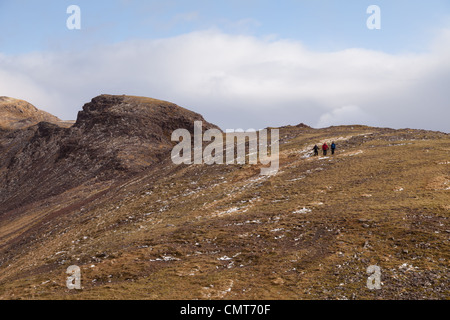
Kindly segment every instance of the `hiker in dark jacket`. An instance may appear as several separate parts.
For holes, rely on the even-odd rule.
[[[325,156],[327,155],[327,151],[329,148],[326,142],[325,142],[322,147],[323,153],[324,157]]]
[[[314,153],[314,156],[318,156],[319,154],[319,148],[316,144],[313,149]]]
[[[331,147],[332,155],[336,154],[335,153],[336,146],[335,142],[332,142]]]

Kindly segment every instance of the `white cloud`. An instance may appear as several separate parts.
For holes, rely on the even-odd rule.
[[[217,30],[208,30],[165,39],[133,41],[63,53],[33,53],[17,56],[0,55],[0,94],[25,99],[43,109],[63,118],[75,118],[82,105],[100,93],[144,95],[171,101],[200,113],[208,120],[224,128],[260,128],[270,125],[296,124],[301,122],[321,126],[348,123],[366,123],[380,126],[421,128],[448,131],[450,93],[448,89],[450,82],[450,39],[448,30],[444,32],[427,54],[408,54],[394,55],[361,49],[352,49],[336,52],[314,52],[304,47],[300,42],[238,35],[229,35]]]
[[[319,121],[316,126],[319,127],[326,127],[334,125],[344,125],[363,124],[368,125],[373,124],[373,117],[364,112],[360,107],[352,105],[335,109],[329,112],[324,114],[320,117]]]

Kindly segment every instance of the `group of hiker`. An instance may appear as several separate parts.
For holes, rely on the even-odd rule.
[[[329,149],[331,149],[332,155],[334,155],[335,154],[336,146],[335,142],[332,142],[331,146],[327,146],[329,145],[325,142],[322,146],[323,155],[326,156]],[[319,154],[319,148],[316,144],[313,149],[314,153],[314,156],[318,156]]]

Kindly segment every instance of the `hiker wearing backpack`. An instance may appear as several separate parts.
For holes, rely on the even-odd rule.
[[[327,155],[327,151],[329,148],[326,142],[325,142],[322,147],[323,153],[324,157],[325,156]]]
[[[318,156],[319,154],[319,148],[316,144],[313,149],[314,153],[314,156]]]
[[[331,147],[331,151],[333,156],[335,153],[336,146],[335,142],[332,142]]]

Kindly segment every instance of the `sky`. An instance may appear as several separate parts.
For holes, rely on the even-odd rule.
[[[65,120],[75,119],[83,105],[99,94],[124,94],[146,96],[169,101],[202,114],[207,121],[217,124],[223,129],[259,129],[269,126],[294,125],[304,123],[317,128],[339,125],[363,124],[380,127],[425,129],[449,132],[450,100],[450,0],[340,0],[226,0],[169,0],[165,1],[113,0],[0,0],[0,95],[23,99]],[[73,15],[66,10],[71,4],[80,7],[80,29],[69,29],[66,22]],[[366,10],[374,4],[380,9],[380,29],[369,29],[367,24],[373,13]]]

